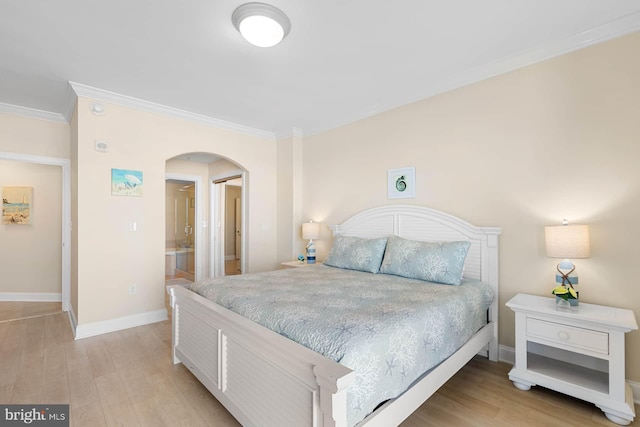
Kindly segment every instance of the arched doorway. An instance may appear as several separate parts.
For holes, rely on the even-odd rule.
[[[245,171],[232,161],[210,153],[187,153],[167,159],[165,168],[166,192],[165,276],[169,280],[183,279],[181,283],[244,271],[246,239],[242,218],[246,218],[246,203],[242,203],[246,196]],[[235,214],[235,201],[232,209],[226,209],[226,200],[213,190],[225,176],[239,179],[229,184],[239,187],[239,213]],[[238,242],[239,254],[232,252],[229,256],[224,245],[226,237],[235,237]],[[241,225],[237,232],[229,233],[226,229],[227,221],[235,220],[237,216]],[[235,262],[228,262],[238,267],[225,270],[225,262],[232,257]]]

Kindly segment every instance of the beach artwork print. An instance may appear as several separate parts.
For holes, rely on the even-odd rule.
[[[2,224],[12,224],[27,225],[31,223],[32,191],[32,187],[18,186],[4,186],[2,189]]]
[[[141,197],[143,189],[143,173],[140,171],[117,169],[111,169],[111,194],[117,196],[136,196]]]

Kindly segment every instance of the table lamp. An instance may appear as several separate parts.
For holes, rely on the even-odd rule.
[[[302,235],[303,239],[310,239],[306,247],[306,255],[308,264],[314,264],[316,261],[316,252],[315,245],[312,239],[319,239],[320,235],[320,223],[315,223],[311,221],[307,223],[303,223],[302,228]]]
[[[564,260],[557,265],[556,282],[569,289],[574,289],[573,285],[578,284],[578,275],[571,275],[575,270],[575,266],[571,261],[571,259],[589,258],[590,254],[590,246],[589,229],[588,225],[569,225],[567,220],[563,220],[562,225],[556,226],[545,226],[546,256],[554,258],[561,258]],[[578,299],[576,295],[575,299],[570,297],[570,302],[573,306],[578,304]]]

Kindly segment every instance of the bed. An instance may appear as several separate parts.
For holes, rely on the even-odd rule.
[[[340,225],[331,227],[335,236],[334,244],[351,239],[387,239],[386,256],[390,253],[391,241],[466,243],[463,284],[459,286],[433,285],[439,294],[477,287],[486,294],[486,288],[493,295],[485,312],[472,317],[483,320],[446,354],[444,360],[439,360],[416,374],[393,358],[382,360],[396,377],[406,377],[402,390],[384,398],[371,407],[371,402],[361,405],[360,413],[354,415],[354,398],[362,384],[362,370],[342,348],[319,343],[316,349],[307,341],[304,346],[294,341],[298,322],[279,323],[277,309],[267,321],[256,314],[265,310],[255,308],[244,285],[249,280],[272,282],[279,291],[271,302],[288,300],[295,305],[297,296],[289,298],[291,276],[309,285],[313,298],[318,298],[318,292],[335,293],[322,282],[326,275],[347,274],[349,283],[368,279],[374,295],[381,286],[394,286],[396,291],[410,282],[411,287],[422,286],[423,281],[398,276],[393,263],[384,259],[388,274],[376,274],[326,266],[241,276],[242,286],[231,284],[226,293],[218,291],[217,303],[197,293],[207,295],[206,282],[198,282],[191,291],[179,286],[169,288],[173,310],[173,362],[184,364],[244,426],[396,426],[414,411],[478,352],[497,361],[498,265],[498,237],[501,229],[493,227],[477,227],[449,214],[418,206],[386,206],[367,210],[355,215]],[[330,339],[337,343],[355,331],[336,324],[335,333]],[[354,337],[341,343],[356,347],[355,354],[363,354],[363,348],[356,345],[362,341]],[[327,310],[327,315],[304,318],[313,323],[323,317],[332,317]],[[398,313],[388,310],[392,319]],[[401,387],[385,385],[381,388]],[[391,276],[392,285],[386,281]]]

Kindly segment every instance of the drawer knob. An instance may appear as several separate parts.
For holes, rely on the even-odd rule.
[[[559,331],[558,334],[557,333],[559,339],[564,340],[568,340],[569,338],[569,333],[568,333],[564,331]]]

